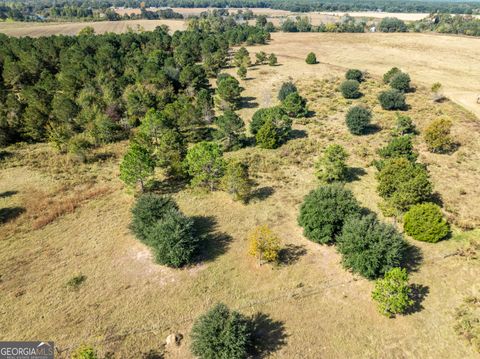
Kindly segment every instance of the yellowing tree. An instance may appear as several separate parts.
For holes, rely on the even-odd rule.
[[[258,226],[251,231],[248,237],[249,243],[249,254],[258,258],[260,266],[264,262],[273,262],[277,261],[280,249],[280,241],[279,237],[275,235],[267,225],[261,225],[263,226]]]

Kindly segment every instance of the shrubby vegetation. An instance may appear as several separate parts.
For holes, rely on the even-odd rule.
[[[407,31],[407,27],[405,23],[401,20],[397,18],[390,17],[386,17],[381,20],[378,27],[380,31],[385,32],[405,32]]]
[[[411,82],[410,76],[406,73],[401,72],[396,74],[390,79],[389,83],[391,87],[392,88],[402,92],[408,92],[410,89],[410,80]]]
[[[252,182],[249,176],[249,168],[247,164],[243,162],[236,160],[232,160],[228,162],[225,170],[225,174],[221,181],[221,186],[223,190],[232,195],[234,200],[239,200],[244,202],[248,202],[251,194],[252,186]]]
[[[289,136],[291,130],[292,122],[290,118],[281,107],[272,107],[257,110],[254,114],[250,123],[250,132],[256,137],[256,142],[260,147],[269,149],[276,148],[285,143]]]
[[[394,89],[384,91],[379,94],[378,99],[381,105],[384,110],[404,110],[407,108],[406,99],[405,95],[401,91]]]
[[[392,137],[385,147],[378,149],[378,153],[382,159],[399,158],[404,158],[412,162],[415,162],[418,156],[413,150],[412,137],[409,135],[400,136]]]
[[[311,52],[307,55],[306,59],[306,63],[309,64],[315,64],[317,63],[317,59],[315,53]]]
[[[364,75],[362,71],[357,69],[350,69],[346,72],[345,77],[348,80],[354,80],[358,82],[359,83],[363,81],[364,79]]]
[[[385,274],[384,278],[377,280],[375,284],[375,287],[372,293],[372,298],[378,302],[378,308],[380,313],[388,317],[395,317],[396,314],[403,314],[414,305],[413,295],[412,290],[408,282],[408,275],[405,269],[399,268],[393,268]]]
[[[344,147],[340,145],[336,144],[332,144],[327,147],[324,152],[323,156],[316,162],[315,167],[316,172],[315,173],[318,179],[322,182],[329,183],[337,181],[341,182],[346,180],[348,176],[348,168],[346,162],[348,154]]]
[[[189,149],[186,156],[185,161],[186,172],[191,176],[191,186],[203,188],[212,191],[217,188],[224,173],[225,167],[225,162],[222,156],[223,152],[220,146],[216,143],[204,141],[196,144]]]
[[[417,240],[433,243],[435,243],[447,237],[450,231],[449,225],[443,217],[440,207],[432,203],[424,203],[412,206],[403,218],[405,232]]]
[[[423,135],[428,148],[430,152],[437,153],[449,153],[454,149],[455,145],[453,139],[450,134],[452,124],[451,120],[444,118],[439,118],[431,122],[424,131]]]
[[[409,116],[403,115],[397,113],[396,125],[395,126],[392,131],[392,136],[394,136],[415,135],[417,132],[416,127],[412,120]]]
[[[362,106],[354,106],[349,109],[346,115],[346,123],[349,130],[352,134],[356,135],[360,135],[364,134],[370,125],[372,115],[370,110]]]
[[[340,232],[344,222],[348,217],[359,213],[360,207],[352,192],[338,185],[326,185],[318,188],[310,192],[305,198],[301,206],[298,221],[299,225],[303,227],[305,236],[312,241],[323,244],[331,243],[335,242],[337,236]]]
[[[308,112],[306,104],[306,99],[299,95],[298,92],[294,92],[287,95],[286,97],[282,102],[282,108],[289,116],[294,117],[302,117],[307,116]]]
[[[120,177],[122,181],[129,186],[134,187],[139,183],[142,193],[144,190],[146,181],[154,174],[155,163],[151,154],[148,149],[137,143],[133,142],[129,147],[120,165]]]
[[[354,216],[346,218],[341,233],[336,240],[338,250],[342,255],[342,262],[345,267],[367,278],[372,279],[376,278],[386,273],[392,268],[399,266],[404,258],[406,249],[406,243],[401,235],[396,230],[393,226],[379,222],[373,214],[372,214],[362,217]]]
[[[249,246],[249,254],[257,258],[260,265],[263,262],[276,262],[278,259],[280,248],[280,239],[267,225],[263,225],[255,228],[250,232],[248,236]]]
[[[245,137],[245,125],[242,119],[233,111],[227,110],[214,121],[217,126],[216,138],[221,141],[225,150],[234,150],[240,148]]]
[[[278,99],[283,102],[286,98],[290,94],[298,92],[297,88],[293,83],[289,81],[290,82],[284,82],[282,85],[280,90],[278,94]]]
[[[252,346],[252,338],[253,328],[249,320],[243,315],[235,311],[231,311],[225,304],[218,304],[201,316],[195,321],[191,331],[191,350],[194,355],[202,359],[214,359],[221,358],[242,359],[247,358]]]
[[[384,83],[389,84],[392,78],[398,74],[402,72],[401,71],[399,68],[395,67],[393,67],[383,75],[383,79]]]
[[[340,86],[340,90],[344,98],[349,99],[354,99],[358,98],[362,95],[361,94],[359,90],[359,82],[356,80],[347,80],[343,82],[342,82]]]

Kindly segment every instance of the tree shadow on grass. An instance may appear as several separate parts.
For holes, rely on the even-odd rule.
[[[429,288],[430,287],[419,284],[413,284],[410,286],[412,290],[412,298],[414,302],[414,304],[407,310],[405,314],[412,314],[418,312],[420,312],[424,308],[422,304],[422,303],[429,293]]]
[[[291,265],[297,262],[301,257],[307,253],[305,246],[301,245],[287,244],[286,246],[279,251],[279,255],[278,259],[279,265]]]
[[[13,153],[11,152],[0,150],[0,161],[1,161],[13,156]]]
[[[217,222],[214,216],[194,216],[192,218],[195,224],[196,236],[200,238],[201,244],[197,254],[196,262],[200,262],[211,261],[223,254],[227,251],[232,238],[231,236],[225,233],[216,231],[217,227]]]
[[[364,168],[360,167],[349,167],[348,170],[347,174],[347,178],[349,182],[358,181],[361,179],[359,178],[367,174],[366,170]]]
[[[289,139],[298,139],[307,138],[308,136],[307,132],[303,130],[294,129],[290,131]]]
[[[264,200],[271,196],[275,192],[274,188],[269,186],[264,186],[266,187],[261,187],[254,190],[252,192],[250,196],[249,201],[256,200]]]
[[[255,358],[264,358],[275,352],[285,345],[287,336],[283,322],[272,320],[268,315],[261,313],[257,313],[252,317],[253,333],[253,351]]]
[[[254,97],[249,96],[245,97],[242,97],[240,103],[240,108],[256,108],[260,105],[258,103],[253,100],[256,100],[256,98]]]
[[[0,198],[7,198],[12,196],[18,193],[18,191],[6,191],[1,193],[0,194]]]
[[[408,244],[406,250],[404,259],[402,263],[402,267],[406,268],[408,272],[414,272],[418,270],[421,263],[422,263],[423,259],[423,255],[420,249],[414,245]]]
[[[8,222],[16,218],[25,212],[25,208],[19,207],[10,207],[6,208],[1,208],[0,211],[0,224],[3,224]]]
[[[375,124],[370,124],[365,130],[363,134],[364,135],[372,135],[377,133],[381,131],[382,129],[379,125]]]
[[[158,194],[164,195],[177,193],[185,189],[189,182],[187,178],[179,179],[172,178],[168,178],[163,181],[154,180],[149,186],[149,190]]]

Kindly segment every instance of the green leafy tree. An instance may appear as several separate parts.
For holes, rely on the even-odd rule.
[[[364,80],[364,76],[362,71],[357,69],[350,69],[346,72],[345,76],[346,80],[354,80],[360,83],[361,82]]]
[[[281,107],[276,106],[276,107],[265,108],[257,110],[252,117],[250,124],[250,132],[254,135],[258,134],[257,133],[267,120],[271,120],[275,126],[275,127],[279,128],[280,134],[283,140],[286,140],[291,130],[292,121],[289,117]]]
[[[393,67],[383,75],[383,79],[384,83],[389,84],[392,78],[399,73],[401,73],[401,71],[399,68],[395,67]]]
[[[282,107],[287,114],[292,117],[302,117],[307,116],[308,112],[306,104],[306,100],[296,92],[293,92],[286,96],[282,103]]]
[[[424,131],[423,135],[428,148],[430,152],[437,153],[449,153],[454,149],[455,145],[452,136],[450,135],[452,124],[451,120],[444,118],[441,118],[431,121]]]
[[[272,120],[268,119],[262,126],[257,133],[255,137],[257,145],[262,148],[267,149],[275,149],[281,145],[281,141],[279,135],[279,133]]]
[[[359,90],[359,82],[355,80],[345,80],[340,86],[340,90],[344,98],[349,99],[355,99],[360,97],[361,96],[361,92]]]
[[[323,155],[315,165],[316,173],[317,178],[322,182],[329,183],[337,181],[345,181],[348,176],[348,168],[346,162],[348,155],[347,151],[340,145],[336,144],[332,144],[327,147]]]
[[[407,108],[406,99],[405,95],[401,92],[395,89],[394,89],[384,91],[379,94],[378,99],[381,105],[384,110],[404,110]]]
[[[235,200],[239,200],[244,202],[248,202],[251,194],[252,188],[252,182],[249,176],[249,168],[247,164],[243,162],[233,160],[228,162],[226,168],[224,177],[222,179],[221,186],[223,190],[232,195]]]
[[[408,283],[409,279],[406,270],[401,268],[393,268],[385,274],[384,278],[380,279],[375,282],[375,287],[372,293],[372,297],[378,304],[378,308],[380,313],[388,317],[395,317],[396,314],[403,314],[416,303],[412,300],[413,295],[412,290]]]
[[[269,66],[276,66],[278,62],[277,56],[275,54],[271,53],[268,58],[268,62]]]
[[[306,59],[306,63],[309,64],[315,64],[317,63],[317,59],[315,53],[311,52],[307,55]]]
[[[433,203],[423,203],[412,206],[404,216],[404,226],[405,232],[416,240],[435,243],[447,237],[450,231],[450,228],[448,223],[443,217],[440,207]]]
[[[407,159],[410,161],[415,162],[418,156],[413,149],[412,139],[410,135],[404,135],[400,136],[391,138],[387,145],[379,149],[378,152],[383,159],[396,158],[402,157]]]
[[[286,97],[292,93],[298,92],[297,87],[290,81],[283,83],[278,94],[278,99],[283,102],[286,98]]]
[[[376,219],[375,215],[371,214],[363,217],[355,216],[345,219],[341,233],[337,238],[337,249],[342,255],[342,262],[345,267],[369,279],[377,278],[387,272],[392,268],[400,265],[405,256],[406,247],[406,243],[401,234],[399,234],[393,226],[382,223]]]
[[[195,321],[191,331],[191,350],[194,355],[202,359],[216,359],[220,358],[237,359],[243,359],[248,357],[253,341],[252,335],[253,331],[252,325],[246,317],[235,311],[231,311],[223,304],[218,304],[201,316]]]
[[[237,74],[242,80],[245,80],[247,77],[247,68],[245,66],[241,65],[238,69]]]
[[[184,176],[183,161],[186,155],[187,149],[184,137],[175,129],[164,129],[158,138],[157,142],[153,145],[156,165],[164,169],[166,175],[176,178]]]
[[[150,152],[146,147],[134,142],[130,144],[129,148],[120,165],[120,177],[122,181],[129,186],[133,186],[140,184],[142,192],[144,191],[145,183],[149,177],[154,175],[155,162]]]
[[[398,73],[392,77],[389,83],[391,87],[392,88],[398,90],[402,92],[408,92],[410,89],[410,84],[411,80],[409,75],[406,73],[402,72]]]
[[[224,74],[217,79],[216,99],[218,106],[224,109],[229,109],[233,110],[237,108],[239,104],[240,100],[240,96],[243,89],[240,86],[238,80],[231,76]]]
[[[223,175],[225,164],[222,156],[223,154],[220,146],[216,143],[203,141],[192,146],[188,151],[184,162],[188,173],[192,177],[191,182],[192,186],[206,188],[212,191],[216,189]]]
[[[259,51],[261,52],[256,53],[256,63],[261,65],[264,64],[267,60],[267,54],[263,51]]]
[[[362,106],[352,106],[348,111],[346,115],[346,123],[349,130],[352,134],[357,135],[361,135],[365,133],[369,127],[372,115],[371,111],[369,109]]]
[[[245,125],[243,121],[235,112],[227,110],[224,114],[218,117],[215,122],[218,128],[216,134],[216,138],[222,141],[225,149],[226,150],[238,149],[241,145],[242,141],[245,137]]]
[[[360,207],[352,192],[338,185],[326,185],[318,188],[310,192],[305,198],[301,206],[298,221],[299,225],[303,227],[305,236],[312,241],[323,244],[332,243],[340,232],[346,218],[352,215],[359,213]]]
[[[238,67],[242,66],[246,67],[250,66],[250,58],[248,50],[244,47],[241,47],[235,54],[233,59],[234,63],[235,66]]]
[[[408,210],[411,206],[422,202],[427,201],[431,198],[433,189],[427,171],[423,165],[417,163],[413,163],[405,158],[393,158],[385,161],[384,165],[376,175],[378,183],[377,190],[380,196],[386,201],[388,206],[395,210],[402,211]]]

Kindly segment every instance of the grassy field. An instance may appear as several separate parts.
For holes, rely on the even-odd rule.
[[[247,80],[243,81],[245,102],[239,112],[247,123],[256,109],[275,104],[278,90],[283,81],[292,78],[316,115],[294,122],[295,137],[276,151],[249,147],[227,155],[248,160],[257,185],[254,199],[247,205],[235,202],[225,193],[199,194],[183,187],[172,193],[184,212],[192,216],[208,235],[207,249],[198,264],[178,271],[154,264],[147,248],[136,240],[128,229],[133,196],[124,189],[118,178],[118,165],[127,143],[120,143],[98,149],[87,164],[76,164],[44,144],[12,146],[2,153],[0,165],[0,207],[13,209],[2,214],[0,249],[0,289],[2,304],[0,315],[0,340],[43,338],[54,340],[61,351],[59,358],[67,357],[69,350],[82,343],[93,344],[101,353],[114,352],[114,358],[137,358],[151,350],[165,353],[165,358],[190,358],[188,333],[195,318],[219,300],[247,314],[264,313],[258,320],[265,334],[262,356],[276,358],[475,358],[479,355],[453,331],[455,310],[467,295],[479,295],[480,260],[461,255],[471,240],[480,240],[479,229],[463,232],[458,227],[480,227],[480,125],[474,115],[453,102],[433,103],[423,83],[429,84],[436,74],[449,91],[475,86],[478,48],[468,48],[468,39],[421,35],[370,35],[274,34],[271,45],[249,48],[252,52],[262,50],[278,53],[280,65],[250,67]],[[453,133],[461,146],[453,155],[434,155],[427,152],[420,136],[415,143],[420,161],[427,164],[450,220],[455,226],[453,239],[435,244],[412,242],[419,249],[421,260],[410,280],[423,288],[424,297],[415,313],[389,320],[378,314],[370,295],[373,283],[344,271],[334,247],[317,245],[305,239],[296,219],[302,198],[318,185],[313,174],[313,163],[326,145],[333,142],[343,144],[350,154],[349,165],[359,169],[358,180],[348,184],[362,204],[377,212],[379,199],[375,191],[375,170],[370,164],[379,148],[386,142],[394,122],[394,114],[383,111],[376,103],[376,96],[384,87],[377,75],[395,64],[410,72],[417,89],[406,98],[411,107],[408,112],[420,130],[433,118],[446,115],[454,121]],[[268,223],[282,239],[286,253],[280,266],[257,266],[255,260],[247,255],[246,233],[254,226]],[[364,103],[373,108],[374,122],[382,129],[367,136],[351,136],[344,123],[344,112],[354,103]],[[371,76],[360,88],[365,96],[358,100],[343,100],[337,89],[345,69],[352,65],[371,72]],[[163,349],[165,337],[176,330],[185,336],[180,347]],[[303,63],[306,53],[314,49],[322,63],[310,66]],[[425,49],[441,50],[447,43],[451,48],[438,53],[438,59]],[[75,277],[84,279],[76,288],[67,284]],[[464,69],[468,57],[471,69]]]

